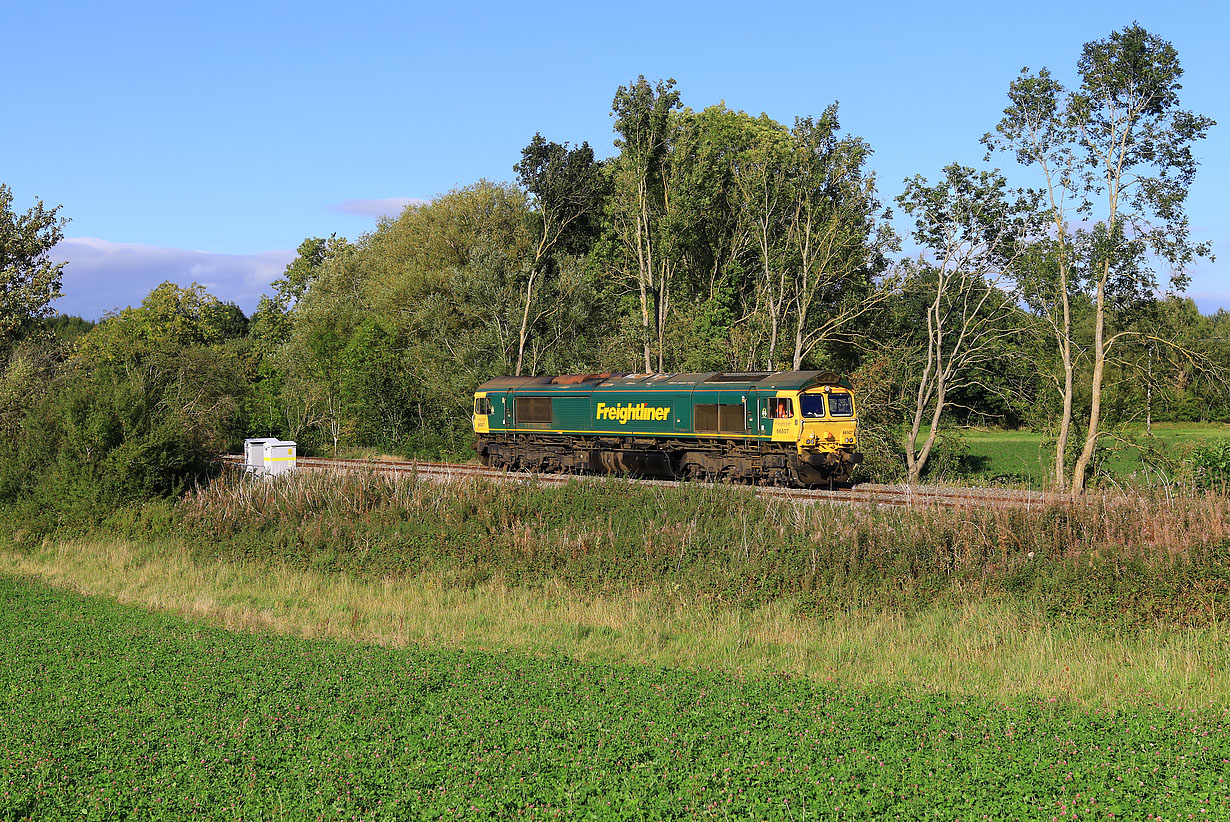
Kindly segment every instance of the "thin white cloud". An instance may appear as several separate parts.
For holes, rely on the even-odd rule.
[[[368,217],[397,217],[408,205],[425,205],[428,201],[416,198],[387,198],[379,199],[348,200],[331,206],[331,210],[342,213],[351,214]]]
[[[1221,309],[1230,310],[1230,290],[1224,290],[1200,289],[1196,290],[1190,290],[1181,296],[1191,298],[1203,314],[1212,314]]]
[[[120,243],[89,237],[65,239],[52,250],[51,258],[67,263],[63,271],[63,297],[51,305],[56,311],[95,320],[108,312],[139,304],[152,289],[166,280],[185,286],[195,282],[205,286],[210,293],[222,300],[236,302],[248,315],[254,310],[262,293],[266,293],[271,282],[279,276],[297,253],[291,249],[245,254],[229,254]]]

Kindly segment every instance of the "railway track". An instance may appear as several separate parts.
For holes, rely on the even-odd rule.
[[[819,502],[907,507],[920,506],[935,506],[952,508],[990,506],[1017,507],[1041,507],[1069,502],[1067,495],[1011,489],[865,484],[827,489],[799,489],[772,487],[755,487],[756,494],[765,498],[780,499],[802,503]],[[479,465],[422,461],[399,461],[329,458],[298,458],[298,469],[318,471],[370,471],[386,475],[409,475],[440,481],[449,481],[473,477],[495,481],[534,482],[547,485],[561,484],[577,479],[579,475],[546,474],[509,471]],[[629,478],[629,482],[677,485],[681,483],[671,480]],[[242,465],[244,459],[236,454],[223,457],[226,463]]]

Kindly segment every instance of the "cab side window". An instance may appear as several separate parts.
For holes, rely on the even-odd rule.
[[[786,398],[781,398],[770,401],[771,417],[779,419],[789,419],[793,417],[793,400]]]
[[[485,397],[475,399],[475,406],[474,411],[475,415],[484,416],[492,414],[492,405],[489,399]]]
[[[529,425],[539,427],[548,427],[552,421],[552,401],[550,397],[516,397],[515,413],[518,425]]]

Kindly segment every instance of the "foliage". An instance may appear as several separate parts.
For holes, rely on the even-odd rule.
[[[239,445],[238,400],[245,388],[232,334],[242,334],[242,313],[206,294],[199,286],[183,289],[168,283],[154,290],[141,305],[108,318],[81,337],[72,355],[54,365],[43,359],[41,392],[33,392],[20,415],[9,419],[11,437],[3,443],[4,459],[0,461],[0,499],[18,504],[36,528],[51,528],[57,523],[83,524],[120,503],[152,496],[175,496],[217,471],[219,454]],[[33,367],[28,360],[14,357],[6,374]]]
[[[689,108],[674,81],[636,78],[612,97],[613,155],[599,162],[588,144],[555,143],[536,133],[513,166],[516,182],[478,181],[408,207],[352,242],[336,235],[306,238],[251,318],[197,286],[163,285],[98,326],[42,317],[60,276],[45,251],[62,233],[63,220],[39,203],[23,217],[11,213],[9,189],[0,187],[7,219],[4,271],[34,287],[3,340],[0,406],[2,494],[26,494],[54,459],[20,431],[53,435],[82,427],[62,411],[71,396],[92,424],[121,438],[83,437],[68,462],[92,463],[122,439],[147,436],[155,419],[179,418],[195,448],[221,448],[244,433],[296,440],[305,454],[363,449],[427,457],[468,458],[472,453],[471,403],[474,387],[494,375],[656,370],[704,372],[791,368],[859,373],[864,479],[898,480],[906,393],[920,423],[907,428],[914,479],[924,474],[936,446],[948,454],[931,476],[953,477],[973,467],[956,436],[919,446],[921,435],[973,423],[1056,428],[1054,476],[1097,476],[1095,447],[1078,470],[1067,443],[1070,431],[1100,431],[1144,419],[1220,419],[1230,410],[1230,316],[1202,317],[1190,301],[1153,298],[1154,266],[1162,260],[1181,270],[1204,248],[1189,242],[1182,205],[1196,165],[1190,149],[1212,122],[1177,108],[1179,66],[1173,48],[1134,25],[1086,48],[1078,68],[1083,84],[1069,92],[1044,69],[1013,81],[1004,117],[989,144],[1045,171],[1045,193],[1010,192],[999,172],[951,165],[936,186],[916,176],[899,202],[919,221],[916,240],[929,251],[915,263],[893,259],[900,246],[878,192],[871,144],[843,128],[836,103],[782,122],[725,107]],[[1112,137],[1115,101],[1145,92],[1120,151],[1135,178],[1105,179],[1091,151]],[[120,483],[125,489],[181,487],[192,458],[173,471],[175,481]],[[1093,214],[1095,196],[1117,197],[1112,216]]]
[[[532,209],[537,238],[525,284],[522,316],[519,330],[514,375],[521,375],[525,364],[527,343],[532,332],[542,342],[543,335],[551,333],[549,320],[566,304],[557,286],[555,293],[542,294],[543,289],[557,285],[551,274],[558,272],[557,252],[572,250],[583,253],[598,231],[598,219],[604,192],[600,163],[595,162],[592,150],[586,142],[574,149],[545,140],[538,133],[522,153],[522,161],[514,167],[521,185],[532,197]]]
[[[1212,443],[1203,443],[1194,449],[1190,457],[1193,479],[1197,485],[1225,493],[1230,481],[1230,439]]]
[[[58,216],[60,206],[47,209],[40,199],[22,215],[12,211],[13,195],[8,186],[0,182],[0,352],[9,347],[19,335],[20,330],[32,320],[52,315],[49,304],[60,295],[63,263],[53,263],[48,253],[62,238],[67,219]]]
[[[1081,86],[1069,93],[1044,70],[1033,76],[1026,69],[1010,89],[1011,104],[999,126],[1000,138],[985,138],[989,146],[1011,149],[1022,163],[1038,166],[1046,176],[1050,218],[1056,234],[1050,247],[1058,276],[1055,286],[1040,290],[1042,304],[1063,305],[1062,323],[1053,311],[1048,317],[1065,367],[1064,407],[1056,458],[1057,474],[1064,466],[1068,424],[1072,421],[1073,366],[1078,350],[1085,350],[1093,365],[1088,377],[1089,412],[1084,443],[1070,476],[1072,493],[1079,494],[1084,487],[1103,428],[1102,416],[1107,365],[1113,347],[1140,332],[1116,326],[1124,310],[1149,300],[1158,283],[1154,267],[1161,262],[1170,267],[1172,286],[1184,288],[1192,259],[1210,254],[1210,245],[1191,242],[1185,204],[1198,164],[1191,148],[1215,124],[1212,119],[1180,108],[1178,93],[1183,72],[1174,46],[1134,23],[1103,40],[1086,43],[1077,65]],[[1078,286],[1088,294],[1093,306],[1093,335],[1089,343],[1076,338],[1068,309],[1069,290]],[[1073,229],[1067,219],[1069,197],[1086,227]]]
[[[1008,190],[1004,176],[954,164],[944,168],[944,178],[932,187],[920,176],[906,182],[906,192],[897,198],[905,212],[915,218],[914,238],[925,250],[914,267],[914,285],[927,294],[925,359],[917,381],[913,417],[906,439],[907,482],[916,482],[927,468],[953,392],[995,384],[985,377],[999,363],[996,355],[1014,335],[1016,294],[1010,275],[1038,228],[1038,195]],[[927,433],[920,438],[924,422],[928,423]]]
[[[877,194],[867,141],[842,131],[836,104],[787,124],[719,106],[689,109],[673,80],[650,81],[642,76],[617,90],[612,103],[615,154],[601,163],[587,144],[555,143],[536,133],[513,168],[517,185],[483,180],[414,205],[357,240],[308,238],[252,319],[243,359],[249,389],[242,402],[249,431],[297,440],[308,453],[364,448],[429,457],[470,455],[470,394],[490,376],[626,370],[690,371],[816,368],[850,371],[892,361],[891,395],[862,402],[867,477],[896,477],[902,393],[925,369],[928,316],[968,318],[959,347],[944,339],[940,356],[960,361],[944,387],[944,403],[924,402],[929,432],[970,422],[1044,427],[1064,413],[1074,431],[1093,402],[1092,375],[1097,306],[1088,279],[1099,248],[1127,238],[1122,229],[1069,229],[1070,217],[1097,182],[1083,177],[1079,125],[1065,114],[1075,98],[1044,71],[1015,81],[997,140],[1031,164],[1044,161],[1058,185],[1039,207],[1036,194],[1009,191],[999,172],[950,166],[939,186],[915,179],[902,203],[920,219],[920,241],[929,247],[953,237],[987,263],[966,289],[942,288],[940,304],[928,313],[943,266],[933,253],[904,285],[890,255],[899,247]],[[1122,338],[1118,357],[1105,363],[1104,424],[1130,420],[1148,386],[1150,414],[1212,416],[1229,402],[1225,378],[1216,374],[1222,325],[1194,323],[1178,306],[1123,298],[1109,328],[1139,336],[1153,316],[1185,339],[1163,355]],[[970,468],[952,436],[942,475]],[[1147,277],[1126,243],[1114,270]],[[1067,339],[1066,355],[1042,335]],[[1065,444],[1062,473],[1074,467]]]
[[[80,342],[81,357],[90,361],[113,361],[158,348],[185,348],[193,346],[213,346],[247,335],[247,321],[242,312],[234,303],[220,301],[199,284],[182,287],[168,281],[157,286],[145,297],[140,306],[126,308],[106,318],[96,328],[95,332],[84,336]]]

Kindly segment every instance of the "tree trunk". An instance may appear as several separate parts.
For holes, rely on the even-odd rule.
[[[779,330],[779,323],[778,312],[770,306],[770,321],[771,325],[770,338],[766,361],[766,371],[775,371],[775,366],[774,362]]]
[[[920,426],[918,416],[912,430],[907,450],[908,471],[906,481],[907,485],[913,485],[918,483],[934,446],[940,425],[940,420],[945,403],[945,390],[943,378],[937,373],[939,381],[935,405],[932,414],[930,430],[921,450],[915,455],[915,448],[918,430]]]
[[[662,270],[655,291],[656,332],[657,336],[657,373],[665,373],[664,356],[664,343],[666,326],[669,309],[669,289],[670,273],[667,269],[665,261],[659,263]]]
[[[796,329],[794,349],[792,358],[793,370],[797,371],[801,370],[802,360],[804,353],[804,341],[806,324],[808,317],[810,300],[805,303],[800,302]]]
[[[525,349],[528,336],[528,318],[530,313],[535,280],[538,270],[537,260],[531,271],[527,282],[525,302],[519,337],[518,351],[514,375],[519,377],[522,371]]]
[[[926,361],[916,396],[916,406],[910,431],[907,438],[906,458],[907,462],[907,484],[913,485],[918,482],[935,439],[939,416],[942,410],[943,375],[941,360],[943,337],[943,324],[939,310],[943,295],[944,279],[942,271],[937,282],[936,297],[927,309],[928,347]],[[921,453],[916,447],[921,425],[932,390],[933,373],[937,392],[937,402],[927,440]]]
[[[1066,458],[1073,408],[1074,380],[1074,367],[1071,354],[1071,331],[1069,307],[1065,284],[1065,291],[1063,300],[1064,316],[1064,335],[1060,345],[1064,376],[1064,385],[1062,397],[1063,404],[1057,441],[1054,469],[1055,490],[1062,493],[1067,487],[1067,479]]]
[[[647,193],[643,179],[638,186],[638,211],[636,221],[636,238],[638,261],[638,283],[642,317],[643,351],[646,372],[651,372],[651,326],[649,290],[652,283],[652,258],[648,232]]]
[[[1090,463],[1099,433],[1102,386],[1106,354],[1104,343],[1105,303],[1105,288],[1109,274],[1109,265],[1107,261],[1097,287],[1094,352],[1095,356],[1094,366],[1091,382],[1091,402],[1089,423],[1082,451],[1078,458],[1072,474],[1071,493],[1075,499],[1084,491],[1085,473]]]

